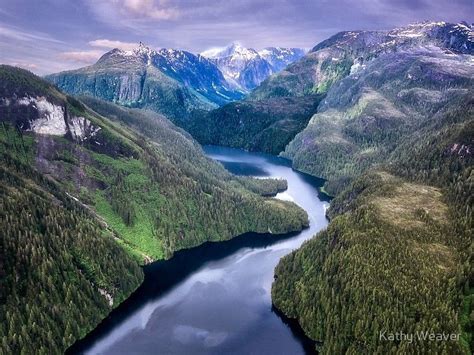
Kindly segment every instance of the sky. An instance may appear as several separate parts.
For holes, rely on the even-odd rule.
[[[153,48],[176,48],[198,53],[214,47],[222,47],[236,40],[245,46],[259,49],[270,46],[310,48],[319,42],[342,30],[355,30],[388,29],[419,21],[430,20],[452,22],[465,21],[472,24],[474,17],[474,0],[294,0],[0,0],[0,63],[20,66],[41,75],[91,65],[104,53],[113,48],[132,49],[141,41]]]

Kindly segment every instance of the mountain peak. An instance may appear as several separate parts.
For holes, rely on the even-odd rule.
[[[120,58],[127,58],[143,60],[149,62],[157,53],[155,50],[144,44],[143,42],[139,42],[138,46],[131,50],[124,50],[119,48],[115,48],[104,54],[98,61],[98,63],[103,62],[110,60],[116,60]]]
[[[139,42],[139,46],[131,51],[126,51],[124,52],[128,55],[134,55],[149,58],[153,57],[157,52],[153,49],[146,45],[142,42]]]
[[[322,49],[335,48],[369,49],[373,52],[388,52],[394,49],[412,48],[422,47],[428,45],[433,45],[439,47],[443,50],[448,50],[460,53],[470,54],[474,53],[474,34],[472,26],[462,22],[457,24],[440,21],[426,21],[422,22],[418,22],[386,31],[343,31],[316,45],[310,52],[315,52]]]
[[[243,46],[240,42],[234,41],[225,47],[217,48],[212,48],[201,53],[201,55],[210,59],[219,59],[229,57],[233,57],[236,59],[241,59],[250,60],[258,57],[258,52],[251,48],[247,48]]]

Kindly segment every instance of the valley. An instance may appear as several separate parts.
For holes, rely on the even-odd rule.
[[[226,242],[208,243],[196,248],[177,252],[170,260],[154,263],[144,268],[145,280],[141,287],[121,306],[112,312],[110,316],[89,335],[70,349],[70,353],[100,354],[169,352],[188,353],[227,353],[237,349],[246,353],[303,354],[311,350],[313,344],[295,329],[290,329],[272,309],[270,292],[274,269],[280,258],[310,238],[327,224],[324,212],[328,204],[327,197],[317,192],[321,180],[293,171],[286,160],[268,155],[220,147],[209,146],[203,148],[209,156],[223,163],[233,173],[243,176],[249,174],[263,178],[284,178],[288,183],[288,189],[276,196],[283,200],[292,200],[307,212],[310,220],[310,227],[300,232],[279,236],[247,234]]]
[[[284,234],[308,227],[308,217],[304,211],[291,202],[265,197],[286,189],[286,182],[282,180],[259,180],[232,175],[220,165],[205,157],[201,147],[187,134],[160,115],[119,107],[108,102],[88,101],[89,106],[58,91],[54,86],[24,70],[7,66],[0,66],[0,95],[2,174],[2,251],[2,282],[2,349],[14,352],[38,350],[41,354],[61,352],[82,336],[138,287],[143,277],[139,264],[171,257],[177,250],[193,247],[208,241],[225,240],[248,232]],[[74,303],[89,308],[76,324],[77,310]],[[148,134],[144,136],[127,128],[145,123],[140,129]],[[36,297],[34,282],[43,285],[40,297]],[[25,323],[34,325],[33,333],[28,332]],[[69,269],[61,269],[62,264],[67,264]]]
[[[149,353],[270,353],[274,354],[417,353],[470,354],[474,348],[473,291],[474,41],[472,24],[425,21],[386,30],[342,31],[309,49],[270,47],[258,50],[236,43],[196,54],[176,49],[153,49],[141,43],[134,49],[111,49],[93,65],[39,77],[21,68],[0,65],[0,101],[1,207],[0,281],[1,353],[84,353],[88,354]],[[449,341],[389,341],[380,335],[395,332],[457,335]]]

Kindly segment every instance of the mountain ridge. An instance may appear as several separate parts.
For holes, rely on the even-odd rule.
[[[1,194],[0,283],[0,353],[59,353],[84,336],[137,288],[144,277],[139,264],[171,257],[175,251],[199,245],[207,241],[225,240],[250,231],[279,234],[302,229],[309,223],[306,213],[294,204],[268,197],[286,189],[286,182],[278,179],[261,180],[235,176],[226,171],[222,165],[206,157],[200,147],[189,135],[155,112],[125,108],[112,103],[88,98],[87,104],[61,92],[52,84],[23,69],[0,65],[0,166]]]
[[[280,71],[289,64],[300,58],[304,53],[304,49],[295,48],[267,47],[259,51],[252,48],[243,47],[239,42],[234,42],[226,47],[219,49],[213,49],[200,53],[214,62],[230,83],[232,83],[245,92],[249,92],[257,86],[269,76]]]
[[[185,51],[170,49],[164,49],[154,50],[141,43],[136,49],[127,51],[119,49],[114,49],[102,55],[95,64],[83,68],[47,75],[45,78],[70,94],[86,94],[129,107],[152,109],[167,116],[176,121],[186,120],[187,116],[195,110],[208,110],[230,101],[244,97],[241,93],[231,88],[215,65],[206,58]]]
[[[249,99],[261,99],[271,97],[294,96],[303,96],[307,94],[322,93],[327,92],[331,85],[346,76],[358,70],[381,54],[429,45],[435,46],[454,54],[472,54],[474,50],[474,43],[473,26],[463,23],[432,22],[428,21],[384,31],[344,31],[336,34],[318,44],[298,61],[291,64],[282,71],[267,79],[250,94]]]

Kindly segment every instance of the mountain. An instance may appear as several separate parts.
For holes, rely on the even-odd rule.
[[[53,85],[24,70],[2,65],[0,69],[0,175],[1,183],[0,294],[0,353],[55,353],[66,348],[93,328],[114,308],[138,287],[144,276],[138,264],[171,257],[176,250],[193,247],[207,241],[225,240],[250,231],[283,233],[303,229],[309,223],[306,214],[294,204],[267,197],[287,188],[284,180],[259,180],[231,175],[221,165],[206,157],[200,147],[189,135],[155,112],[126,108],[92,98],[84,98],[86,104],[61,92]]]
[[[200,116],[195,116],[186,128],[191,135],[202,144],[221,145],[246,149],[252,151],[260,151],[277,155],[282,152],[295,136],[305,128],[324,96],[315,94],[302,97],[271,98],[262,100],[243,100],[227,104],[217,109],[204,113]]]
[[[344,77],[355,73],[372,60],[383,54],[433,46],[454,55],[472,53],[474,46],[472,31],[472,26],[465,23],[454,24],[442,22],[423,22],[387,31],[345,31],[337,34],[315,46],[308,54],[279,73],[268,78],[257,88],[252,92],[251,97],[257,99],[286,96],[301,96],[310,94],[327,92],[331,85]]]
[[[282,70],[287,66],[292,63],[296,61],[305,55],[306,51],[300,48],[290,48],[272,47],[268,47],[258,52],[260,56],[268,62],[271,66],[274,73],[278,72]]]
[[[202,144],[222,145],[242,148],[254,151],[262,151],[273,154],[278,154],[284,150],[287,145],[307,124],[324,95],[315,94],[302,97],[290,97],[283,99],[270,97],[262,100],[242,100],[227,104],[219,108],[206,112],[202,112],[184,127]],[[278,72],[304,55],[304,50],[296,48],[287,48],[269,47],[258,52],[252,49],[247,49],[236,43],[222,50],[212,50],[202,54],[215,61],[229,82],[234,82],[245,91],[249,91],[270,75]]]
[[[341,83],[342,79],[349,78],[358,83],[374,80],[379,70],[381,78],[385,73],[384,65],[395,70],[391,79],[398,89],[409,89],[418,83],[411,73],[404,72],[406,65],[419,65],[431,71],[432,75],[419,84],[420,88],[431,89],[432,81],[438,76],[447,82],[440,82],[437,89],[443,95],[443,85],[459,85],[467,87],[470,71],[470,58],[474,50],[472,28],[465,23],[453,24],[441,22],[424,22],[388,31],[348,31],[339,33],[315,46],[308,54],[267,79],[243,100],[231,103],[209,112],[202,117],[193,121],[188,129],[200,142],[208,144],[222,144],[276,154],[284,151],[283,155],[292,160],[295,167],[311,174],[329,177],[323,169],[331,169],[330,164],[318,169],[312,167],[318,157],[325,162],[319,151],[309,152],[314,146],[308,132],[312,129],[317,130],[320,137],[328,132],[318,123],[323,113],[337,105],[339,98],[344,98],[346,105],[351,105],[351,100],[359,100],[359,95],[365,95],[359,105],[366,105],[368,99],[379,106],[378,115],[393,111],[384,106],[386,99],[396,106],[398,92],[380,84],[381,89],[390,91],[390,97],[377,97],[362,93],[343,92],[348,88]],[[320,147],[325,141],[329,150],[335,148],[328,136],[318,142]],[[337,126],[339,121],[332,121],[334,116],[327,116],[328,125]],[[336,84],[341,85],[337,92],[331,93],[331,87]],[[341,149],[342,161],[351,156]],[[400,83],[404,75],[411,76],[411,80]],[[322,112],[314,117],[315,123],[308,125],[312,116],[318,112]],[[302,127],[308,128],[292,141]],[[395,124],[395,119],[387,120],[386,124]],[[401,114],[406,116],[411,113],[401,110]],[[358,78],[367,74],[367,80]],[[365,155],[363,161],[369,159],[370,155]],[[344,170],[339,170],[340,176],[344,175]],[[355,160],[352,165],[359,166]],[[449,78],[451,69],[453,78]],[[289,110],[285,113],[284,105]],[[379,132],[385,127],[378,127]]]
[[[69,94],[85,94],[116,103],[129,107],[151,109],[170,117],[174,122],[184,121],[193,110],[208,110],[242,97],[242,93],[232,89],[214,63],[202,56],[179,50],[169,49],[162,49],[155,51],[141,43],[136,49],[129,51],[115,49],[105,54],[93,65],[76,70],[67,71],[46,76],[47,79]]]
[[[319,92],[327,93],[306,128],[295,137],[282,155],[291,159],[294,168],[327,179],[324,189],[335,197],[328,212],[331,221],[327,229],[279,262],[272,288],[273,304],[288,317],[296,318],[306,334],[317,342],[316,348],[323,354],[346,353],[471,353],[474,346],[472,339],[474,302],[472,261],[473,255],[473,201],[472,181],[474,161],[474,101],[473,30],[468,25],[426,22],[388,31],[357,31],[340,33],[317,45],[308,55],[263,83],[254,92],[254,97],[303,97]],[[433,342],[417,338],[422,333],[459,334],[457,341]],[[414,335],[413,343],[385,339],[396,332]]]
[[[227,81],[245,92],[249,92],[257,86],[264,80],[271,75],[281,70],[290,63],[300,58],[304,55],[304,50],[296,48],[283,48],[269,47],[259,52],[251,48],[242,47],[239,43],[235,42],[227,47],[218,50],[214,49],[200,53],[214,62],[224,75]]]
[[[462,25],[438,24],[419,24],[388,32],[388,36],[401,45],[367,59],[359,59],[351,68],[347,76],[328,87],[327,95],[305,129],[287,146],[282,156],[292,159],[294,168],[331,180],[326,185],[331,193],[335,193],[351,177],[359,174],[372,165],[387,161],[399,145],[407,139],[416,139],[426,127],[441,117],[444,113],[453,111],[460,102],[467,102],[474,86],[474,69],[472,65],[474,47],[465,43],[469,37]],[[374,48],[386,47],[382,44],[367,39],[379,38],[381,33],[365,34],[362,43],[370,43],[365,51],[359,41],[353,42],[357,36],[351,36],[351,48],[359,48],[359,53],[369,52]],[[315,47],[315,55],[320,56],[327,51],[341,48],[340,35],[336,35],[336,39],[330,39]],[[328,159],[335,160],[328,165]]]

